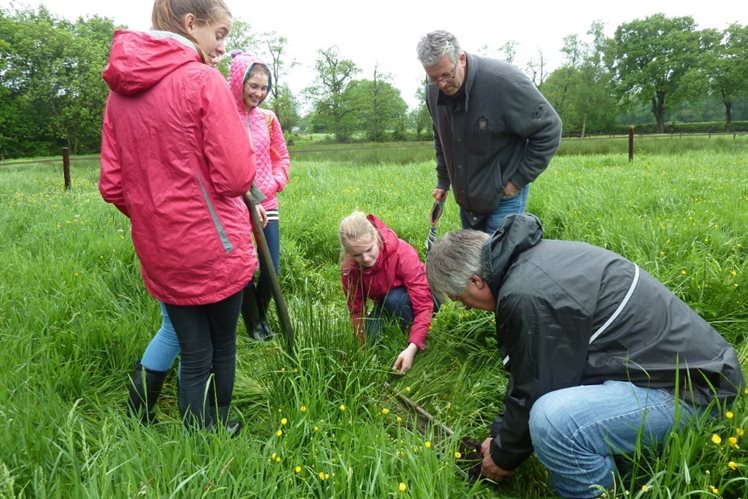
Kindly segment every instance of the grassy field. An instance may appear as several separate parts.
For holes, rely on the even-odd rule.
[[[404,344],[404,336],[393,328],[378,346],[361,353],[353,340],[339,283],[337,221],[355,209],[375,213],[422,252],[427,232],[434,173],[428,147],[418,153],[349,146],[350,151],[294,155],[291,184],[281,195],[281,282],[296,332],[297,354],[288,357],[279,341],[260,344],[250,341],[240,325],[238,369],[233,414],[246,425],[239,438],[184,432],[178,413],[174,377],[170,377],[159,405],[160,424],[144,427],[125,414],[127,377],[160,322],[158,304],[144,291],[125,216],[99,199],[97,159],[72,161],[72,190],[65,192],[59,164],[0,164],[0,417],[6,424],[0,439],[0,497],[551,497],[543,468],[531,458],[505,484],[468,483],[463,473],[472,465],[456,453],[460,436],[482,439],[500,406],[506,380],[495,344],[492,315],[446,303],[435,320],[426,350],[418,355],[413,370],[403,377],[392,377],[388,368]],[[645,149],[630,164],[625,152],[582,155],[567,149],[531,187],[529,209],[543,220],[546,238],[583,240],[622,253],[669,286],[735,345],[745,368],[748,358],[748,153],[726,140],[727,146],[668,146],[668,155]],[[613,497],[747,497],[748,457],[742,435],[748,427],[748,397],[742,397],[731,407],[672,438],[660,453],[633,456],[636,479],[626,490],[620,483]],[[447,437],[430,428],[416,432],[413,413],[398,400],[400,394],[416,402],[455,432]],[[451,199],[439,227],[440,234],[458,228],[458,212]]]

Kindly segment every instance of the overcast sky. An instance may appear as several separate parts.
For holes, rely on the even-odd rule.
[[[354,0],[280,1],[225,0],[234,16],[250,24],[253,31],[258,33],[274,31],[288,40],[288,54],[300,64],[289,73],[286,81],[295,93],[314,82],[313,66],[319,51],[337,45],[341,56],[350,59],[362,70],[357,77],[371,79],[375,64],[381,72],[389,73],[395,86],[409,105],[415,105],[415,93],[424,75],[415,53],[415,47],[422,34],[437,29],[445,29],[456,35],[464,50],[475,53],[487,46],[487,55],[497,55],[499,47],[512,40],[517,43],[516,64],[522,68],[541,51],[549,69],[557,68],[562,62],[561,50],[564,36],[575,34],[587,40],[586,33],[595,20],[603,21],[609,37],[620,24],[659,13],[669,17],[692,16],[699,29],[710,28],[724,29],[734,21],[748,26],[748,8],[739,0],[588,0],[574,1],[544,0],[503,2],[499,0],[463,1],[380,0],[371,2],[358,2]],[[115,23],[135,29],[148,29],[153,0],[0,0],[0,6],[5,9],[12,5],[34,7],[43,3],[52,14],[74,20],[79,16],[88,17],[95,14],[113,19]]]

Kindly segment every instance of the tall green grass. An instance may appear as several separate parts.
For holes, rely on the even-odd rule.
[[[404,343],[404,335],[391,327],[380,344],[361,352],[352,337],[339,281],[337,222],[355,208],[375,213],[423,254],[434,180],[433,159],[361,162],[367,156],[387,157],[388,150],[362,150],[360,159],[294,158],[291,183],[281,195],[281,283],[296,332],[297,353],[290,357],[279,342],[252,343],[240,325],[238,366],[233,413],[246,427],[236,440],[222,434],[185,433],[179,420],[173,376],[166,386],[158,409],[161,423],[146,428],[125,414],[127,375],[161,321],[157,303],[144,291],[125,218],[97,195],[97,163],[73,161],[73,188],[65,193],[60,168],[46,164],[0,165],[0,417],[6,428],[0,436],[0,497],[486,497],[543,497],[551,495],[543,468],[532,458],[502,485],[466,482],[463,472],[470,464],[455,455],[461,435],[482,440],[500,405],[506,379],[495,344],[492,315],[445,303],[433,324],[426,351],[418,354],[413,370],[403,377],[393,377],[388,370]],[[694,149],[685,154],[659,155],[642,153],[630,164],[625,154],[560,155],[531,188],[529,210],[541,217],[548,238],[579,239],[622,253],[661,280],[712,323],[737,348],[744,366],[748,360],[748,237],[748,154]],[[748,402],[742,397],[731,407],[718,408],[719,417],[701,421],[671,439],[660,453],[641,452],[632,458],[634,480],[616,484],[615,497],[746,496],[747,459],[743,434],[748,427]],[[396,393],[410,397],[456,433],[448,438],[430,428],[419,434],[411,412],[398,401]],[[458,210],[450,198],[438,233],[459,228]]]

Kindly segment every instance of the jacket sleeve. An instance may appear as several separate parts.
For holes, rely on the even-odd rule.
[[[111,120],[109,116],[109,107],[107,106],[104,117],[102,131],[101,160],[101,168],[99,182],[99,190],[102,197],[106,202],[114,204],[123,214],[129,217],[128,210],[125,201],[122,183],[122,176],[121,165],[116,138],[114,134]]]
[[[572,305],[563,309],[563,314],[559,313],[559,302],[552,303],[544,294],[515,294],[502,300],[497,307],[497,330],[502,338],[506,338],[510,356],[510,380],[504,399],[504,415],[498,417],[492,428],[493,439],[490,446],[490,452],[493,460],[502,469],[513,470],[533,452],[529,427],[530,410],[537,399],[549,392],[579,384],[584,370],[587,352],[586,332],[590,329],[590,319]]]
[[[413,311],[414,317],[410,330],[408,342],[413,343],[422,351],[425,347],[425,341],[431,326],[433,310],[433,298],[427,280],[424,267],[419,258],[417,251],[409,244],[404,241],[400,240],[399,247],[400,255],[398,265],[398,273],[410,299]]]
[[[520,162],[518,170],[510,179],[516,187],[521,188],[533,181],[546,169],[560,145],[562,129],[562,122],[556,111],[535,86],[526,76],[518,79],[510,92],[506,111],[509,115],[507,123],[514,133],[526,139],[526,146],[524,155]]]
[[[272,169],[272,174],[276,184],[276,192],[280,192],[284,189],[288,182],[290,177],[289,173],[290,167],[290,158],[284,136],[277,116],[271,112],[272,117],[270,139],[270,154]]]
[[[204,80],[201,107],[205,156],[208,162],[210,179],[217,193],[227,197],[241,197],[249,190],[255,175],[255,155],[250,143],[249,135],[239,116],[227,85],[218,71],[212,71]]]
[[[448,190],[450,186],[450,182],[447,169],[444,155],[439,134],[435,125],[435,118],[427,97],[426,102],[432,121],[432,127],[434,139],[435,155],[436,164],[437,182],[436,187],[441,189]]]

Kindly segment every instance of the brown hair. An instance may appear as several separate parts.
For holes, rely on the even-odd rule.
[[[363,212],[359,211],[355,211],[340,221],[339,233],[339,237],[341,245],[340,252],[341,261],[347,256],[346,245],[350,243],[354,243],[362,239],[367,236],[371,237],[374,242],[380,243],[380,236],[378,231],[375,226],[371,223]]]
[[[232,18],[231,12],[222,0],[155,0],[152,13],[152,29],[177,33],[192,41],[201,57],[202,61],[207,63],[208,59],[195,39],[184,29],[183,22],[186,15],[191,13],[195,16],[197,23],[201,26],[223,20],[230,22]]]

